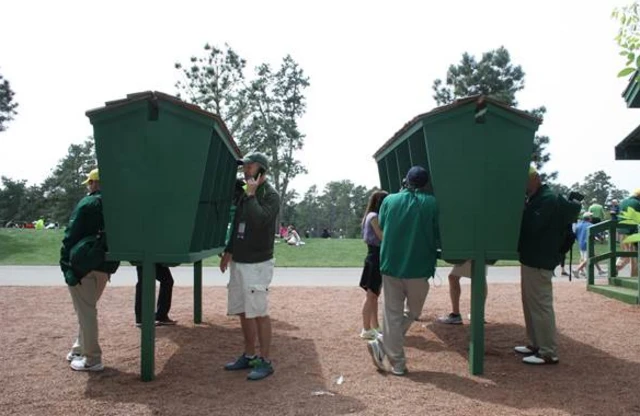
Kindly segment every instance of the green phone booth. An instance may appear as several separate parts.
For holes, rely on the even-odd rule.
[[[431,173],[431,186],[439,206],[442,249],[442,258],[451,263],[460,263],[469,259],[473,260],[471,341],[470,350],[470,369],[473,374],[481,374],[483,370],[484,342],[484,308],[483,295],[486,278],[484,266],[500,259],[518,260],[517,247],[529,165],[533,151],[534,136],[541,120],[489,97],[472,95],[413,118],[375,153],[382,188],[390,192],[396,192],[402,187],[402,180],[412,165],[424,166]]]
[[[201,323],[202,287],[202,259],[218,254],[223,251],[237,168],[236,160],[241,157],[241,153],[220,117],[166,94],[158,92],[144,92],[129,95],[124,99],[108,102],[106,106],[86,112],[93,127],[103,195],[103,207],[109,247],[108,259],[138,263],[143,265],[143,281],[141,353],[141,371],[143,380],[152,380],[154,376],[154,336],[155,264],[176,265],[182,263],[194,263],[194,323]]]

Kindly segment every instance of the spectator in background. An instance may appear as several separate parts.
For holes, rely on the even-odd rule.
[[[620,208],[619,201],[616,199],[612,199],[611,202],[611,206],[609,212],[611,220],[617,221],[620,212]]]
[[[285,240],[287,239],[289,232],[288,228],[285,226],[284,222],[282,222],[280,223],[279,234],[280,238],[281,238]]]
[[[287,244],[293,246],[298,246],[304,243],[302,241],[293,223],[288,227],[288,231]]]
[[[592,224],[592,216],[590,212],[585,212],[580,220],[575,227],[575,233],[579,248],[581,261],[576,269],[572,271],[573,277],[579,278],[582,277],[586,277],[584,270],[588,262],[587,241],[588,243],[588,229]],[[603,270],[602,270],[598,263],[594,263],[597,269],[599,274],[603,275],[607,273]]]

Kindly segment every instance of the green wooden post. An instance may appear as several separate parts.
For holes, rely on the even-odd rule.
[[[617,222],[612,220],[611,219],[609,227],[609,251],[611,255],[609,259],[609,278],[615,277],[617,276],[616,261],[616,253],[617,231]]]
[[[155,316],[155,263],[147,260],[143,261],[142,282],[142,305],[141,352],[141,371],[142,381],[150,381],[154,379]]]
[[[202,321],[202,261],[198,261],[194,263],[194,323],[199,325]]]
[[[484,363],[484,320],[486,273],[486,263],[484,258],[480,257],[472,261],[471,298],[471,331],[469,359],[470,372],[474,375],[478,375],[483,373]]]
[[[595,255],[595,237],[594,239],[596,233],[593,233],[591,229],[587,229],[588,246],[587,244],[588,253],[587,272],[588,285],[594,285],[594,276],[595,264],[592,259]]]

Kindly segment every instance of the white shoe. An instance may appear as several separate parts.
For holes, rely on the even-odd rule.
[[[513,348],[516,353],[517,353],[525,355],[532,355],[537,353],[537,349],[533,347],[529,346],[517,346]]]
[[[67,354],[66,359],[69,362],[71,362],[75,360],[83,358],[81,354],[71,351]]]
[[[382,371],[386,371],[384,364],[384,358],[385,354],[377,340],[367,342],[367,348],[372,358],[373,363],[378,369]]]
[[[537,365],[552,364],[556,364],[560,363],[558,357],[544,357],[537,355],[529,355],[531,356],[524,357],[522,361],[527,364]]]
[[[378,333],[375,329],[372,328],[368,330],[362,329],[360,334],[360,338],[368,340],[375,340]]]
[[[86,357],[81,359],[73,360],[70,365],[71,369],[77,371],[99,372],[104,370],[104,365],[100,362],[96,364],[88,366],[86,362]]]

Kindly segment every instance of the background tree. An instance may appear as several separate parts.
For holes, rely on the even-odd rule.
[[[458,99],[479,94],[483,94],[501,101],[513,107],[517,107],[516,93],[525,88],[525,74],[520,65],[513,65],[507,48],[502,47],[484,53],[479,61],[467,52],[463,53],[460,63],[449,67],[444,84],[441,79],[436,79],[432,86],[434,93],[433,98],[439,106],[449,104]],[[549,137],[536,135],[534,139],[534,145],[532,159],[539,171],[550,159],[550,155],[546,150],[550,141]],[[527,112],[535,116],[542,118],[546,112],[546,107],[540,107]],[[544,181],[554,180],[557,176],[557,172],[541,173]]]
[[[305,136],[299,131],[298,121],[304,114],[306,110],[306,100],[303,92],[309,85],[309,80],[300,67],[290,56],[285,56],[278,71],[274,73],[269,64],[263,64],[256,68],[256,78],[251,82],[247,95],[251,113],[251,118],[248,125],[247,136],[251,138],[250,142],[243,143],[245,148],[252,150],[264,152],[269,157],[271,166],[271,174],[274,186],[282,197],[281,213],[288,202],[288,191],[291,180],[300,174],[308,172],[301,162],[295,158],[295,152],[303,148]]]
[[[244,79],[245,81],[244,70],[247,62],[242,58],[226,43],[222,49],[207,43],[204,47],[204,56],[198,57],[192,56],[188,64],[175,63],[175,68],[180,71],[181,78],[175,85],[178,90],[178,97],[199,106],[205,110],[219,115],[224,121],[233,137],[239,141],[243,140],[246,120],[248,116]]]
[[[42,195],[47,201],[47,209],[46,216],[61,224],[65,224],[68,220],[71,212],[77,203],[86,193],[86,187],[81,183],[85,180],[88,173],[97,166],[96,158],[93,139],[91,138],[80,144],[73,144],[68,148],[68,152],[66,156],[60,160],[50,176],[46,178],[42,185]]]
[[[640,68],[640,54],[637,53],[640,48],[640,6],[636,0],[630,4],[620,8],[613,9],[612,17],[620,23],[620,27],[616,36],[615,40],[620,49],[620,55],[624,57],[626,61],[625,68],[618,73],[618,77],[625,77],[630,75]]]
[[[0,189],[0,219],[3,226],[10,222],[15,223],[27,220],[21,215],[21,209],[24,204],[24,198],[27,191],[26,182],[25,180],[13,180],[7,177],[3,176],[1,178],[2,187]]]
[[[14,96],[15,94],[12,90],[9,81],[3,78],[2,74],[0,74],[0,132],[5,131],[7,127],[7,123],[12,120],[13,120],[13,116],[17,115],[16,108],[18,107],[18,103],[14,101]]]
[[[594,199],[600,204],[604,206],[610,203],[611,199],[616,199],[621,200],[628,196],[628,192],[617,188],[611,181],[611,177],[601,170],[599,170],[586,176],[581,183],[576,183],[570,188],[576,190],[585,196],[583,206],[588,207]]]
[[[281,214],[287,209],[291,195],[289,187],[291,180],[307,170],[295,157],[295,153],[303,148],[304,138],[298,127],[298,122],[306,110],[306,99],[303,91],[309,86],[309,79],[295,60],[289,55],[284,57],[279,68],[275,72],[267,62],[257,66],[255,70],[255,77],[251,80],[246,79],[244,73],[246,62],[228,44],[223,48],[205,45],[205,57],[192,57],[188,66],[176,62],[175,66],[181,73],[183,79],[176,84],[180,97],[205,109],[219,114],[229,128],[234,138],[243,152],[256,151],[264,152],[270,159],[270,173],[273,185],[281,196]]]
[[[300,228],[304,230],[310,230],[312,236],[317,237],[321,231],[321,228],[324,224],[321,214],[320,206],[318,200],[318,191],[316,185],[312,185],[305,193],[301,201],[295,204],[295,218],[284,218],[283,221],[288,222],[293,222]]]

